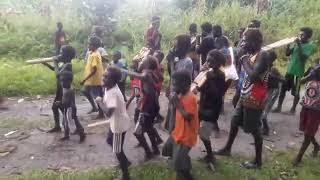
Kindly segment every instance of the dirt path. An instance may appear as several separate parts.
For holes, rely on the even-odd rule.
[[[22,171],[36,169],[59,169],[63,168],[80,169],[87,169],[101,167],[108,167],[118,165],[112,153],[112,149],[105,144],[105,136],[108,128],[105,126],[85,130],[88,134],[86,141],[82,144],[78,144],[78,136],[72,136],[70,141],[66,142],[59,142],[58,140],[63,134],[48,134],[42,131],[42,129],[48,129],[52,124],[51,105],[52,97],[36,100],[25,100],[17,104],[18,98],[9,100],[9,110],[5,111],[0,111],[0,146],[11,145],[18,147],[10,154],[0,158],[0,174],[4,174],[21,173]],[[281,114],[271,114],[269,117],[272,130],[272,134],[264,141],[264,145],[273,149],[280,150],[286,150],[287,148],[298,147],[302,140],[302,136],[298,133],[298,116],[291,116],[283,113]],[[212,143],[215,149],[223,146],[226,141],[233,109],[231,102],[231,92],[225,100],[225,113],[220,117],[219,122],[222,132],[220,138],[212,138]],[[254,142],[250,136],[240,131],[233,147],[233,153],[248,155],[250,156],[254,154],[254,148],[250,143]],[[132,134],[132,128],[127,137],[125,147],[125,151],[129,158],[134,164],[142,163],[144,154],[141,148],[133,148],[138,143]],[[78,115],[83,125],[94,122],[91,117],[85,113],[89,110],[89,104],[81,97],[77,97]],[[191,156],[195,158],[202,156],[204,147],[199,142],[196,147],[192,149]],[[167,107],[167,101],[165,97],[161,95],[161,113],[165,116]],[[288,111],[289,107],[292,103],[292,99],[288,98],[285,102],[284,111]],[[18,129],[19,130],[8,138],[4,136],[7,132]],[[164,131],[158,130],[165,141],[168,135]],[[133,105],[131,105],[129,113],[133,120]]]

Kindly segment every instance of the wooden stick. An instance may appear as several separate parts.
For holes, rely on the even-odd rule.
[[[292,37],[290,38],[286,38],[275,42],[271,44],[267,45],[263,47],[262,46],[262,50],[267,51],[277,48],[293,43],[297,38],[298,37]]]
[[[53,57],[44,58],[40,58],[31,60],[27,60],[26,63],[31,64],[36,64],[48,62],[52,62],[56,60],[57,58],[57,56],[53,56]]]
[[[110,121],[108,120],[104,120],[106,121],[102,121],[93,123],[87,125],[88,128],[99,126],[104,125],[110,123]]]

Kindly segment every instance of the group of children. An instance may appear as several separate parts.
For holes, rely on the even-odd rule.
[[[223,50],[229,46],[228,39],[222,35],[222,29],[219,25],[212,27],[211,23],[206,23],[201,26],[203,30],[203,39],[193,46],[194,38],[186,34],[176,36],[173,42],[173,46],[166,57],[170,79],[170,85],[166,94],[169,101],[166,123],[170,135],[164,145],[162,155],[169,157],[172,167],[177,173],[178,178],[192,180],[191,167],[190,150],[197,142],[198,134],[206,150],[207,154],[203,159],[211,169],[215,168],[216,162],[215,155],[230,155],[232,145],[241,126],[245,132],[252,134],[255,142],[255,150],[256,156],[253,161],[243,163],[242,166],[249,169],[262,167],[262,135],[268,135],[269,131],[267,116],[279,94],[279,83],[288,83],[287,79],[283,78],[273,64],[277,56],[274,51],[266,52],[261,50],[263,39],[258,28],[249,26],[242,34],[238,44],[237,61],[240,71],[239,89],[238,100],[235,100],[235,110],[232,117],[228,141],[224,147],[217,151],[213,151],[210,138],[212,131],[219,129],[217,122],[223,107],[225,90],[227,86],[225,74],[222,67],[226,64],[226,56]],[[131,126],[131,121],[126,110],[136,97],[136,105],[134,119],[135,125],[134,134],[148,159],[160,154],[159,146],[163,141],[153,124],[161,121],[159,98],[163,83],[164,68],[160,65],[165,55],[159,50],[160,46],[161,35],[158,31],[159,25],[159,18],[155,16],[152,20],[152,25],[146,34],[146,44],[151,46],[151,53],[140,61],[133,61],[130,70],[126,70],[127,66],[125,62],[121,60],[121,53],[116,50],[113,54],[112,66],[108,66],[104,72],[101,56],[97,50],[101,45],[101,39],[93,35],[89,40],[89,54],[86,64],[84,75],[82,92],[88,99],[92,107],[90,112],[99,112],[99,117],[107,117],[110,121],[110,132],[107,139],[118,159],[122,173],[121,179],[130,179],[128,168],[131,163],[124,154],[123,145],[127,132]],[[71,87],[72,77],[71,61],[75,55],[74,49],[70,46],[62,46],[60,55],[57,59],[55,67],[44,64],[57,72],[57,92],[53,107],[55,126],[50,132],[62,131],[59,124],[59,109],[63,112],[65,133],[64,140],[69,138],[68,111],[72,112],[72,118],[75,122],[77,128],[75,133],[80,136],[80,142],[84,141],[85,137],[84,130],[77,118],[74,92]],[[318,65],[307,72],[305,77],[300,79],[299,83],[307,82],[306,93],[302,101],[300,129],[305,132],[305,138],[299,153],[294,161],[295,166],[300,162],[305,151],[312,141],[314,148],[314,155],[316,155],[320,148],[314,137],[320,123],[319,117],[320,107],[320,66]],[[308,46],[306,54],[302,47],[305,42],[297,40],[297,47],[292,48],[291,53],[295,53],[298,58],[303,58],[303,64],[312,53]],[[190,87],[195,75],[198,71],[207,71],[205,83],[191,92]],[[125,94],[125,80],[127,75],[131,77],[132,94],[127,102]],[[188,56],[192,50],[198,53],[203,63],[202,69],[197,69],[197,62]],[[151,144],[151,149],[145,138],[145,132],[149,137]],[[199,104],[195,93],[200,91],[200,99]],[[193,24],[190,34],[194,35],[196,31]],[[151,38],[157,38],[156,45],[149,45],[155,41]],[[57,66],[59,62],[63,63],[62,67]]]

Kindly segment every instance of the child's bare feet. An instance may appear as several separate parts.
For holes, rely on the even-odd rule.
[[[319,145],[315,145],[317,146],[314,146],[314,151],[313,149],[312,155],[313,157],[317,157],[318,153],[320,150],[320,146]]]
[[[65,141],[70,139],[70,137],[69,136],[65,136],[61,138],[60,137],[59,141]]]

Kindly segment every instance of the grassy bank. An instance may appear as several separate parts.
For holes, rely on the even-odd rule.
[[[248,159],[243,157],[235,156],[231,158],[219,158],[219,165],[216,172],[209,171],[204,165],[198,161],[193,161],[193,168],[192,172],[196,180],[210,180],[214,179],[225,180],[270,180],[315,180],[319,178],[320,174],[320,165],[319,158],[306,157],[300,167],[293,168],[290,163],[292,158],[295,153],[283,153],[279,152],[275,153],[268,153],[262,170],[247,170],[240,167],[239,165],[242,161]],[[2,177],[3,179],[18,180],[36,180],[40,179],[53,180],[110,180],[118,176],[120,172],[114,169],[95,169],[97,170],[80,171],[58,172],[46,170],[47,171],[39,171],[25,172],[21,175],[17,176],[12,176]],[[174,172],[168,168],[165,162],[152,163],[148,163],[144,165],[131,168],[130,172],[133,180],[162,180],[166,179],[170,180],[174,176]]]
[[[2,77],[0,79],[0,94],[6,96],[13,96],[36,95],[42,95],[51,94],[55,92],[56,86],[55,73],[43,65],[28,65],[24,62],[25,60],[8,59],[2,58],[4,59],[0,59],[0,72]],[[84,61],[74,60],[73,63],[73,71],[75,76],[74,83],[75,88],[79,89],[80,85],[79,84],[82,78],[83,74],[84,65]]]

